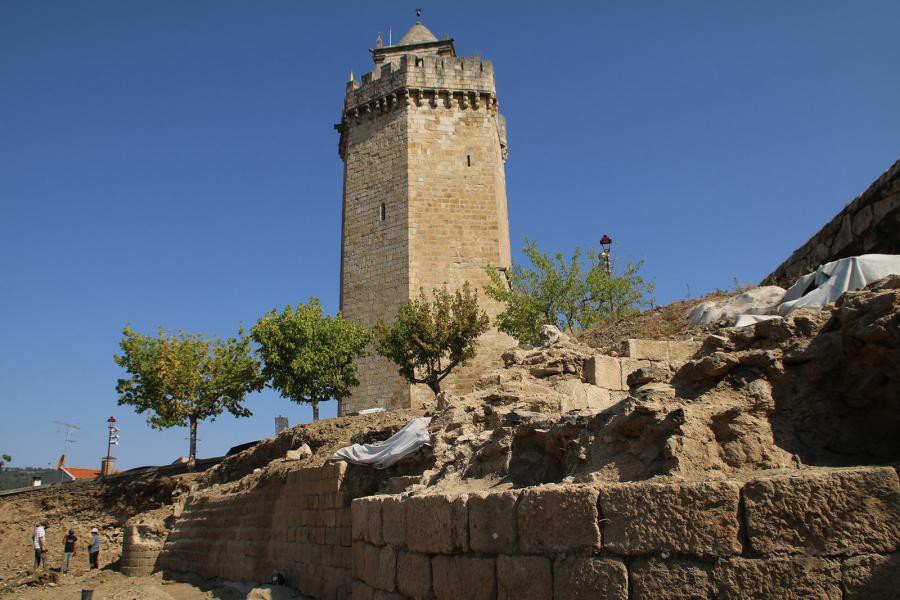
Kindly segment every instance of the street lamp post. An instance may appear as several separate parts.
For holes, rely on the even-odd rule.
[[[604,234],[600,240],[602,250],[601,255],[604,261],[605,266],[606,270],[608,276],[611,277],[611,260],[610,255],[612,240],[608,235]]]
[[[101,475],[105,476],[112,473],[115,459],[111,455],[111,449],[112,445],[118,446],[119,442],[119,433],[120,429],[116,426],[116,420],[114,416],[110,416],[107,420],[108,426],[108,443],[107,454],[102,462]]]

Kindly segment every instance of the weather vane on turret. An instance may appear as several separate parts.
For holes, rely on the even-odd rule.
[[[422,9],[421,8],[417,8],[415,9],[416,17],[421,17],[422,11]]]

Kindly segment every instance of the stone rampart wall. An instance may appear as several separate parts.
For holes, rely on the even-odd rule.
[[[792,285],[796,279],[815,269],[822,264],[842,258],[870,253],[889,254],[900,254],[900,161],[897,161],[864,192],[851,202],[772,273],[763,280],[762,285],[781,285],[786,287]]]
[[[370,496],[352,502],[353,599],[408,598],[515,600],[602,598],[629,600],[679,598],[803,598],[853,599],[892,598],[900,585],[900,483],[892,468],[855,468],[763,477],[746,482],[725,481],[680,483],[641,482],[592,486],[552,485],[495,493],[417,496]]]
[[[285,576],[287,585],[318,598],[344,598],[349,597],[352,573],[350,502],[353,494],[345,485],[346,463],[334,463],[322,467],[292,471],[285,477],[271,479],[253,488],[220,495],[203,495],[189,500],[171,532],[157,561],[158,569],[193,573],[206,577],[219,577],[229,580],[260,583],[269,581],[276,570]]]

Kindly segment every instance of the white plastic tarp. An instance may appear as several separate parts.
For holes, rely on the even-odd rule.
[[[836,260],[820,266],[816,272],[803,276],[786,292],[782,302],[778,307],[777,312],[784,317],[801,308],[820,309],[836,300],[846,291],[862,289],[867,285],[890,274],[900,274],[900,255],[868,254]],[[807,293],[811,287],[816,288]]]
[[[431,417],[421,417],[412,420],[395,434],[386,440],[369,444],[355,444],[339,449],[328,460],[345,460],[351,463],[369,465],[379,469],[387,468],[423,446],[431,443],[430,435],[427,428]]]
[[[733,321],[737,316],[747,314],[765,314],[773,311],[784,296],[785,290],[777,286],[762,286],[742,293],[723,302],[707,301],[699,304],[690,312],[688,319],[691,325],[696,327],[723,320]]]

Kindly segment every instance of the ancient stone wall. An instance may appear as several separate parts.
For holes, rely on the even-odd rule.
[[[887,254],[900,254],[900,161],[897,161],[864,192],[851,202],[772,273],[763,280],[762,285],[778,285],[789,287],[797,278],[810,272],[822,264],[842,258],[870,253]]]
[[[900,528],[900,484],[893,468],[859,468],[838,470],[814,470],[792,475],[773,475],[748,481],[652,482],[588,485],[551,485],[493,493],[413,496],[372,496],[355,500],[352,505],[353,600],[380,598],[564,599],[597,598],[632,600],[679,598],[828,598],[837,600],[891,598],[900,583]]]
[[[322,467],[292,471],[285,477],[270,479],[255,487],[222,494],[210,493],[189,499],[169,536],[156,564],[158,569],[193,573],[206,577],[218,577],[230,580],[261,583],[270,581],[275,570],[285,576],[287,585],[318,598],[348,597],[352,576],[350,502],[354,493],[345,486],[346,463],[334,463]]]

